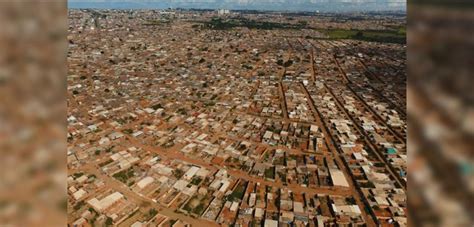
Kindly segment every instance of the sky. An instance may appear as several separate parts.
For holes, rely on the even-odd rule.
[[[348,11],[379,11],[406,10],[406,0],[69,0],[68,3],[69,8],[108,8],[131,9],[143,9],[156,8],[160,9],[167,8],[191,8],[214,9],[225,8],[223,9],[252,10],[266,10],[289,11],[329,11],[333,12]]]

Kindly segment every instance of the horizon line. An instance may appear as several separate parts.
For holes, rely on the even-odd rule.
[[[329,9],[325,7],[318,9],[307,10],[295,8],[277,9],[263,9],[259,7],[251,8],[242,8],[233,6],[229,7],[209,6],[181,6],[177,4],[179,6],[174,7],[170,4],[161,2],[122,2],[118,1],[114,2],[107,2],[67,1],[67,9],[86,9],[119,10],[167,10],[171,9],[192,10],[206,10],[210,11],[214,10],[225,9],[233,11],[250,11],[273,12],[290,12],[309,13],[320,12],[331,13],[331,12],[335,13],[364,12],[402,12],[406,14],[407,10],[407,5],[405,1],[403,6],[384,7],[371,4],[373,6],[368,8],[361,5],[367,5],[368,4],[336,3],[340,5],[347,6],[349,7],[332,7],[337,9]],[[333,2],[332,4],[323,3],[319,4],[325,6],[328,5],[333,5],[337,2]],[[368,2],[371,3],[377,4],[381,2]],[[123,6],[118,6],[118,4],[123,4]]]

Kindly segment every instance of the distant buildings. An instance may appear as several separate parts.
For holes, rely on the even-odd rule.
[[[230,14],[230,10],[226,9],[219,9],[217,11],[219,16],[220,15],[225,15]]]

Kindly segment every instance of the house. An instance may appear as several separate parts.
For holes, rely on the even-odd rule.
[[[147,186],[153,182],[154,180],[154,178],[149,176],[146,177],[140,180],[137,184],[137,186],[141,189],[145,188]]]
[[[108,135],[108,136],[111,140],[115,140],[123,137],[124,135],[123,133],[119,132],[115,132]]]
[[[342,171],[337,169],[332,168],[332,169],[329,170],[332,182],[333,182],[334,186],[349,187],[348,181],[346,179]]]
[[[87,201],[87,203],[91,206],[97,211],[101,212],[105,210],[111,206],[116,203],[120,200],[124,198],[124,196],[119,192],[115,192],[111,194],[100,200],[96,199],[98,198],[93,198]]]
[[[269,219],[266,219],[264,223],[264,227],[278,227],[278,221]]]

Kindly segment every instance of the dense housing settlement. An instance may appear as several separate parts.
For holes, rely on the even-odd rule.
[[[407,226],[407,173],[405,90],[406,84],[404,30],[405,14],[334,14],[193,10],[71,10],[69,14],[68,93],[68,214],[70,226],[334,226]]]

